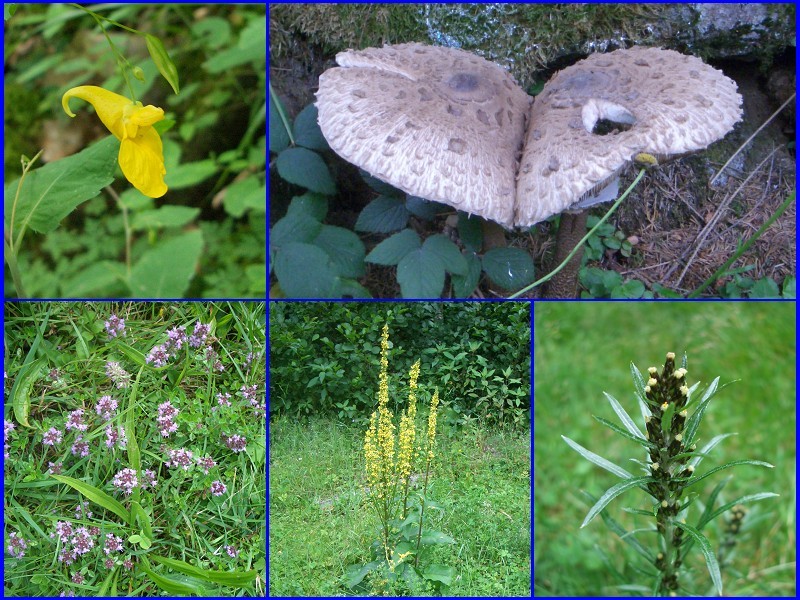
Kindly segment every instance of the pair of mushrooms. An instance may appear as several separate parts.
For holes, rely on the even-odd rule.
[[[660,158],[702,150],[727,134],[742,117],[741,98],[733,81],[698,58],[659,48],[632,47],[605,54],[594,54],[554,75],[535,99],[528,96],[504,69],[478,56],[458,49],[412,43],[338,53],[337,65],[321,75],[317,101],[320,129],[333,150],[350,162],[407,193],[443,203],[510,228],[530,226],[553,215],[615,197],[617,177],[638,153],[648,153]]]

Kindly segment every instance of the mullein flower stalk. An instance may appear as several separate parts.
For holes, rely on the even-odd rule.
[[[409,391],[407,412],[401,418],[398,437],[398,476],[403,485],[403,505],[402,518],[406,519],[408,512],[408,494],[410,483],[416,433],[415,421],[416,413],[416,390],[420,367],[419,359],[412,367],[409,373]]]
[[[436,432],[437,411],[439,400],[437,388],[434,393],[431,402],[428,420],[426,458],[426,466],[423,493],[421,500],[421,508],[418,533],[417,536],[417,548],[415,558],[415,567],[418,567],[420,553],[419,550],[421,541],[422,525],[424,516],[425,504],[425,498],[427,494],[428,485],[431,466],[434,458],[434,452]]]
[[[644,377],[633,364],[631,370],[645,425],[644,433],[617,400],[606,394],[615,413],[620,417],[625,429],[598,417],[598,421],[643,447],[647,453],[647,463],[636,461],[644,467],[645,476],[637,476],[564,436],[564,441],[586,459],[623,479],[594,502],[581,527],[585,526],[606,508],[612,500],[628,489],[639,488],[649,495],[651,504],[648,510],[636,509],[631,512],[655,516],[655,529],[660,543],[654,555],[635,538],[637,531],[628,532],[616,523],[609,527],[647,559],[656,571],[653,594],[662,596],[685,595],[685,583],[679,580],[680,569],[689,551],[696,544],[700,546],[717,594],[722,595],[722,583],[719,562],[702,530],[714,518],[723,512],[710,510],[723,482],[709,499],[709,508],[691,525],[687,523],[690,502],[684,497],[685,490],[706,476],[695,476],[695,468],[726,435],[716,436],[698,451],[694,442],[698,428],[708,404],[716,392],[719,378],[711,383],[697,402],[692,402],[692,393],[697,384],[690,388],[686,382],[686,356],[680,367],[676,366],[674,353],[669,352],[660,373],[656,367],[650,367]],[[721,465],[717,470],[744,464],[772,468],[772,464],[754,460],[738,460]],[[765,492],[741,497],[733,503],[754,502],[778,495]],[[739,510],[728,530],[738,529],[743,513]]]

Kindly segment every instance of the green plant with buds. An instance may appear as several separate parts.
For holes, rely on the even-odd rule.
[[[643,474],[635,475],[562,435],[565,442],[587,460],[621,478],[621,482],[608,489],[599,499],[587,495],[594,503],[583,522],[583,528],[599,514],[608,527],[648,561],[639,571],[651,575],[653,582],[649,588],[635,588],[660,596],[692,594],[687,588],[687,578],[681,578],[681,568],[688,553],[696,545],[700,548],[717,594],[723,595],[719,561],[703,529],[717,517],[736,506],[739,524],[743,515],[741,505],[777,496],[773,493],[761,493],[740,497],[715,509],[714,505],[727,479],[718,485],[694,515],[690,509],[700,507],[695,485],[716,472],[738,465],[749,465],[773,468],[772,464],[755,460],[736,460],[714,468],[700,475],[695,471],[709,452],[732,433],[717,435],[698,450],[698,429],[709,403],[718,390],[719,376],[697,398],[695,393],[700,384],[696,383],[690,387],[686,381],[687,359],[684,354],[681,366],[676,368],[674,353],[669,352],[660,373],[654,366],[649,368],[645,377],[633,363],[631,369],[637,399],[645,427],[643,432],[616,398],[604,393],[625,428],[620,427],[600,417],[593,418],[643,448],[646,453],[646,461],[634,459]],[[647,494],[648,504],[643,508],[626,508],[627,512],[646,516],[655,520],[655,528],[627,531],[604,511],[612,500],[626,491],[637,487]],[[653,532],[657,534],[658,546],[654,554],[640,539]]]

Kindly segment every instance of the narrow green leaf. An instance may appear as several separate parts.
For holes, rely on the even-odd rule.
[[[198,585],[186,582],[178,581],[173,578],[161,575],[153,571],[147,557],[143,555],[140,558],[140,565],[142,569],[155,584],[169,594],[176,595],[209,595],[205,589]]]
[[[33,386],[38,379],[46,363],[47,358],[41,358],[22,366],[16,376],[11,392],[11,396],[13,411],[17,422],[26,427],[31,427],[28,421],[28,417],[30,410],[30,396]]]
[[[179,75],[176,67],[170,58],[163,44],[159,38],[150,34],[146,34],[146,45],[151,58],[161,74],[170,85],[176,95],[179,93]]]
[[[49,476],[64,484],[68,485],[76,490],[89,500],[121,517],[126,523],[130,523],[130,514],[122,504],[104,492],[92,485],[68,476],[56,475]]]
[[[685,487],[692,485],[721,470],[734,466],[742,465],[763,466],[769,468],[774,468],[774,465],[766,462],[753,460],[739,460],[730,462],[718,467],[714,468],[700,476],[689,480]]]
[[[699,531],[690,525],[674,520],[674,524],[688,533],[699,544],[706,561],[708,569],[718,595],[722,596],[722,581],[718,563],[715,555],[707,538]]]
[[[618,415],[622,422],[631,434],[642,439],[646,439],[646,437],[637,426],[633,420],[618,401],[614,397],[604,391],[603,393],[610,403],[616,414]]]
[[[111,594],[109,590],[112,588],[118,576],[119,571],[117,567],[114,567],[109,573],[103,582],[96,595],[97,597],[116,596],[116,594]]]
[[[149,517],[141,506],[139,502],[133,501],[131,504],[131,513],[135,520],[137,520],[143,532],[144,536],[152,540],[153,538],[152,525]]]
[[[701,421],[702,417],[718,386],[719,377],[716,377],[706,390],[701,399],[698,407],[687,420],[684,433],[685,444],[690,445],[693,443],[695,434]]]
[[[195,576],[210,582],[217,583],[233,587],[243,587],[255,581],[257,573],[255,570],[247,571],[234,571],[226,572],[196,567],[184,561],[165,557],[158,555],[148,554],[149,558],[174,570],[185,574]]]
[[[562,439],[571,447],[589,461],[614,474],[621,478],[626,479],[632,478],[633,475],[621,467],[592,452],[565,436],[561,435]]]
[[[644,557],[652,564],[656,560],[650,551],[641,544],[633,534],[636,532],[628,532],[616,521],[609,515],[607,509],[600,512],[601,517],[608,528],[618,536],[622,540],[633,547],[636,551]],[[582,489],[581,493],[590,503],[594,503],[598,500],[592,495]],[[647,513],[648,517],[652,517],[652,513]],[[630,509],[626,509],[626,512],[630,512]]]
[[[593,415],[593,418],[604,425],[608,427],[617,433],[641,445],[649,448],[655,445],[643,438],[633,435],[607,420]]]
[[[709,452],[724,439],[731,436],[738,435],[737,433],[729,433],[718,435],[713,438],[702,448],[698,451],[696,456],[691,460],[689,464],[696,467]]]
[[[142,366],[146,365],[146,356],[140,351],[124,343],[119,341],[118,342],[116,337],[111,343],[129,359],[141,367]]]
[[[655,481],[654,477],[647,476],[643,477],[638,477],[626,480],[614,486],[607,490],[590,510],[580,527],[583,528],[615,498],[627,490],[641,485]]]

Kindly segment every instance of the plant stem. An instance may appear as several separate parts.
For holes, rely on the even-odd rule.
[[[425,480],[423,490],[423,495],[421,499],[421,507],[418,531],[416,552],[415,553],[415,568],[418,568],[419,558],[419,552],[421,541],[421,534],[424,515],[425,504],[425,500],[427,493],[428,482],[431,462],[430,458],[427,459],[426,466]]]
[[[517,298],[549,280],[566,266],[570,260],[586,242],[608,219],[633,190],[647,171],[643,168],[631,184],[615,202],[606,213],[598,222],[580,241],[560,264],[552,271],[547,275],[509,296],[509,299]]]

